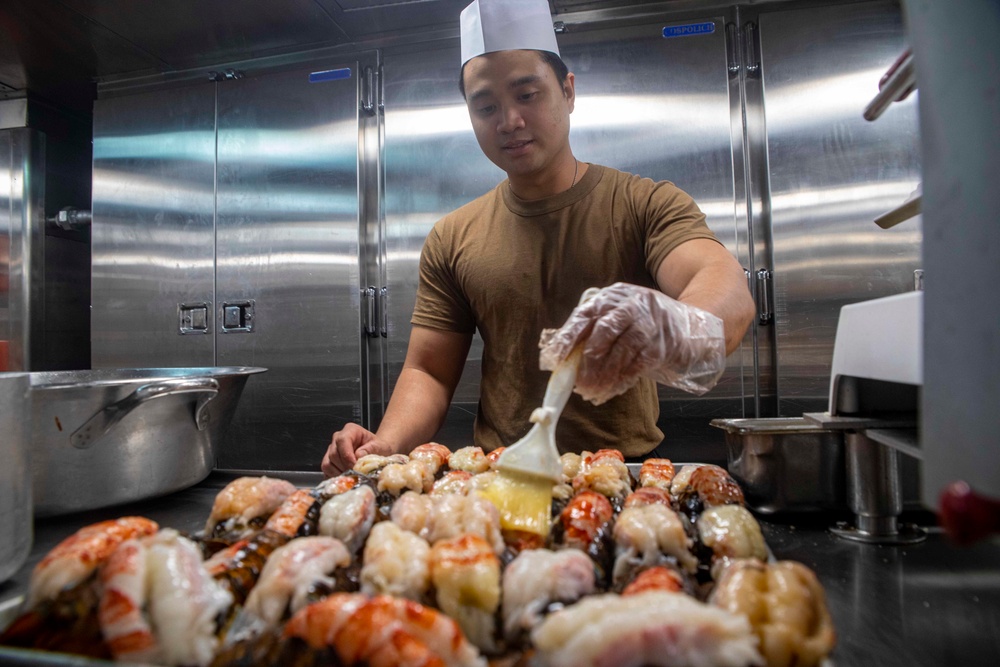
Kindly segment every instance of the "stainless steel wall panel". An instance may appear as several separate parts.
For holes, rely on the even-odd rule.
[[[7,356],[3,363],[10,371],[25,371],[40,368],[43,361],[44,346],[45,226],[44,207],[45,185],[45,135],[28,128],[0,130],[0,340],[7,341]]]
[[[334,430],[361,417],[358,158],[358,62],[324,64],[323,70],[350,68],[349,77],[312,83],[307,69],[256,75],[219,85],[218,98],[216,333],[219,365],[256,365],[270,370],[249,383],[218,461],[221,467],[238,467],[249,462],[266,469],[315,469]],[[223,322],[225,305],[253,300],[252,331],[231,331]]]
[[[208,82],[184,88],[158,91],[95,101],[94,140],[92,255],[92,362],[95,369],[152,366],[210,366],[216,363],[212,322],[205,334],[180,335],[178,305],[184,303],[206,303],[210,313],[215,304],[215,190],[215,85]]]
[[[826,408],[834,334],[842,305],[912,290],[914,270],[920,267],[921,228],[917,218],[887,230],[876,227],[873,219],[902,203],[919,184],[920,165],[915,101],[898,102],[874,124],[863,119],[862,111],[877,91],[879,79],[905,48],[905,33],[898,7],[893,3],[879,2],[760,13],[759,17],[770,186],[770,228],[773,257],[779,413],[785,417]]]

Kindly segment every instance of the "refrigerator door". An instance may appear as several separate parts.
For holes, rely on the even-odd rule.
[[[215,84],[205,82],[184,87],[96,100],[94,118],[94,142],[92,252],[92,362],[94,368],[215,366],[214,324],[210,318],[192,323],[182,332],[181,317],[186,308],[190,317],[211,311],[215,300]]]
[[[361,409],[360,360],[361,343],[359,261],[358,141],[358,61],[327,63],[320,70],[340,75],[312,76],[309,69],[258,75],[251,73],[233,85],[220,85],[218,102],[216,332],[218,365],[256,365],[270,369],[248,384],[219,460],[220,467],[235,467],[249,460],[262,469],[317,469],[334,430],[359,418]]]

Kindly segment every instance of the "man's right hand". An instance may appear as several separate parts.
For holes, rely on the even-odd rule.
[[[375,434],[354,423],[347,423],[343,429],[333,434],[331,442],[321,464],[322,471],[326,477],[331,477],[351,469],[354,465],[358,458],[369,454],[390,455],[396,452],[391,446],[377,439]]]

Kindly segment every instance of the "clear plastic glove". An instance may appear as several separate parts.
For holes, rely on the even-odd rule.
[[[583,349],[575,391],[585,399],[598,405],[628,390],[643,376],[672,387],[700,395],[714,387],[725,368],[725,340],[722,320],[709,312],[677,301],[659,291],[627,283],[616,283],[599,291],[576,308],[561,328],[543,330],[540,341],[540,365],[543,370],[552,370],[579,344]]]

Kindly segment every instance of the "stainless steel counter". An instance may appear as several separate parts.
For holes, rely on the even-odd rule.
[[[838,634],[838,644],[833,654],[834,665],[880,666],[1000,665],[1000,539],[965,548],[952,547],[933,527],[925,543],[903,547],[877,546],[845,541],[826,531],[830,517],[782,519],[766,516],[760,521],[765,537],[776,558],[800,561],[813,569],[823,583]],[[32,567],[49,549],[84,524],[135,513],[182,531],[194,532],[203,526],[216,493],[237,474],[216,471],[205,481],[189,489],[164,497],[124,506],[35,522],[35,545],[26,565],[9,581],[0,585],[0,609],[10,608],[25,591]],[[0,665],[96,665],[93,661],[0,648]],[[301,486],[313,486],[323,478],[317,473],[282,473],[272,473]]]

